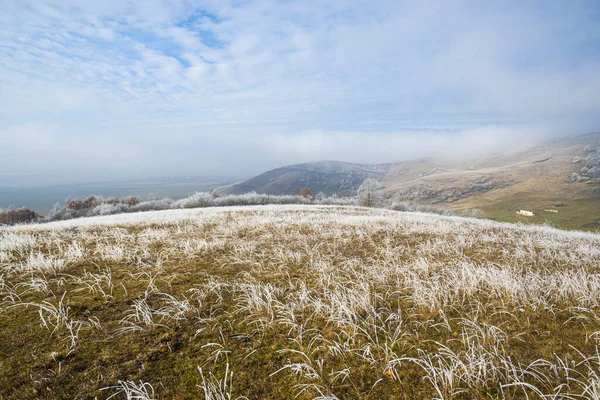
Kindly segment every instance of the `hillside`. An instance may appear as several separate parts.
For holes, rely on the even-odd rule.
[[[321,192],[326,195],[336,194],[342,196],[355,195],[358,187],[368,176],[380,179],[392,168],[394,164],[364,164],[333,161],[320,161],[281,167],[264,173],[240,183],[219,188],[218,192],[222,194],[241,194],[254,191],[258,193],[273,194],[298,194],[302,188],[307,187],[315,194]]]
[[[436,204],[450,209],[460,214],[475,209],[481,210],[486,217],[508,222],[549,223],[561,228],[576,229],[600,229],[600,133],[544,141],[536,145],[509,152],[477,157],[465,160],[419,159],[377,166],[332,162],[310,163],[276,169],[225,189],[223,193],[240,193],[251,191],[273,194],[296,194],[305,185],[315,193],[322,191],[327,194],[354,194],[356,189],[367,176],[377,177],[383,185],[381,192],[386,201],[407,201],[424,204]],[[518,209],[527,209],[538,213],[534,218],[521,217],[514,212]],[[563,203],[563,207],[557,210],[556,203]]]
[[[382,180],[385,187],[383,191],[388,198],[442,204],[459,213],[466,209],[479,208],[489,217],[508,222],[549,222],[564,228],[576,229],[593,228],[600,215],[600,150],[600,134],[590,134],[544,142],[535,146],[511,152],[458,162],[437,162],[433,160],[400,163],[389,171]],[[527,209],[538,213],[534,218],[521,217],[515,213],[515,209]],[[555,203],[563,203],[563,207],[557,208]],[[586,165],[585,158],[594,160]],[[550,213],[549,208],[558,211]]]
[[[289,205],[173,210],[77,219],[46,224],[0,228],[0,399],[293,399],[454,399],[599,398],[600,356],[598,352],[600,325],[600,235],[472,219],[354,207]]]

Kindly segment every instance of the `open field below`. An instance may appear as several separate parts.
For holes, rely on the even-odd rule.
[[[539,399],[600,399],[600,238],[598,234],[463,218],[355,207],[285,205],[279,206],[223,207],[139,213],[77,219],[46,224],[0,228],[0,399],[149,399]]]
[[[564,206],[556,207],[556,201],[538,197],[534,195],[522,195],[517,198],[503,198],[488,203],[476,204],[484,211],[486,218],[504,222],[530,224],[542,224],[552,226],[560,229],[577,230],[596,232],[600,231],[600,201],[596,198],[564,198]],[[518,209],[533,210],[537,214],[532,217],[523,216],[516,213]],[[459,215],[462,209],[458,204],[454,211]],[[555,212],[547,210],[555,210]]]

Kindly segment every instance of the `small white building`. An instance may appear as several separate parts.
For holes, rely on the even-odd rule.
[[[515,213],[525,216],[535,216],[536,214],[534,212],[525,210],[519,210]]]

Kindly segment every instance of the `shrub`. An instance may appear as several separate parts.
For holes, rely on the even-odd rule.
[[[468,208],[463,210],[462,211],[462,215],[466,217],[481,218],[485,217],[485,212],[482,210],[478,208]]]
[[[39,220],[41,216],[35,212],[29,209],[25,208],[18,208],[16,209],[10,209],[6,210],[0,209],[0,225],[11,225],[27,223],[32,222]]]
[[[299,196],[311,202],[314,200],[314,197],[310,190],[306,187],[305,187],[299,192]]]
[[[71,210],[79,210],[83,209],[83,202],[77,199],[73,199],[75,200],[68,200],[66,203],[66,207]]]
[[[443,208],[427,205],[418,204],[407,202],[393,202],[389,208],[396,211],[411,212],[417,212],[430,213],[449,216],[455,215],[451,210]]]
[[[212,195],[208,193],[197,192],[187,197],[173,202],[171,208],[195,208],[208,207],[213,201]]]
[[[131,197],[126,197],[123,202],[127,204],[128,206],[132,207],[140,203],[140,199],[134,196],[129,196]]]

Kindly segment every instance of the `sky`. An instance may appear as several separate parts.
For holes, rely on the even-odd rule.
[[[186,174],[247,177],[281,165],[326,159],[360,162],[390,162],[425,156],[466,157],[507,149],[516,145],[558,135],[572,135],[600,130],[600,1],[489,1],[311,0],[294,1],[82,0],[0,0],[0,182],[47,183]]]

